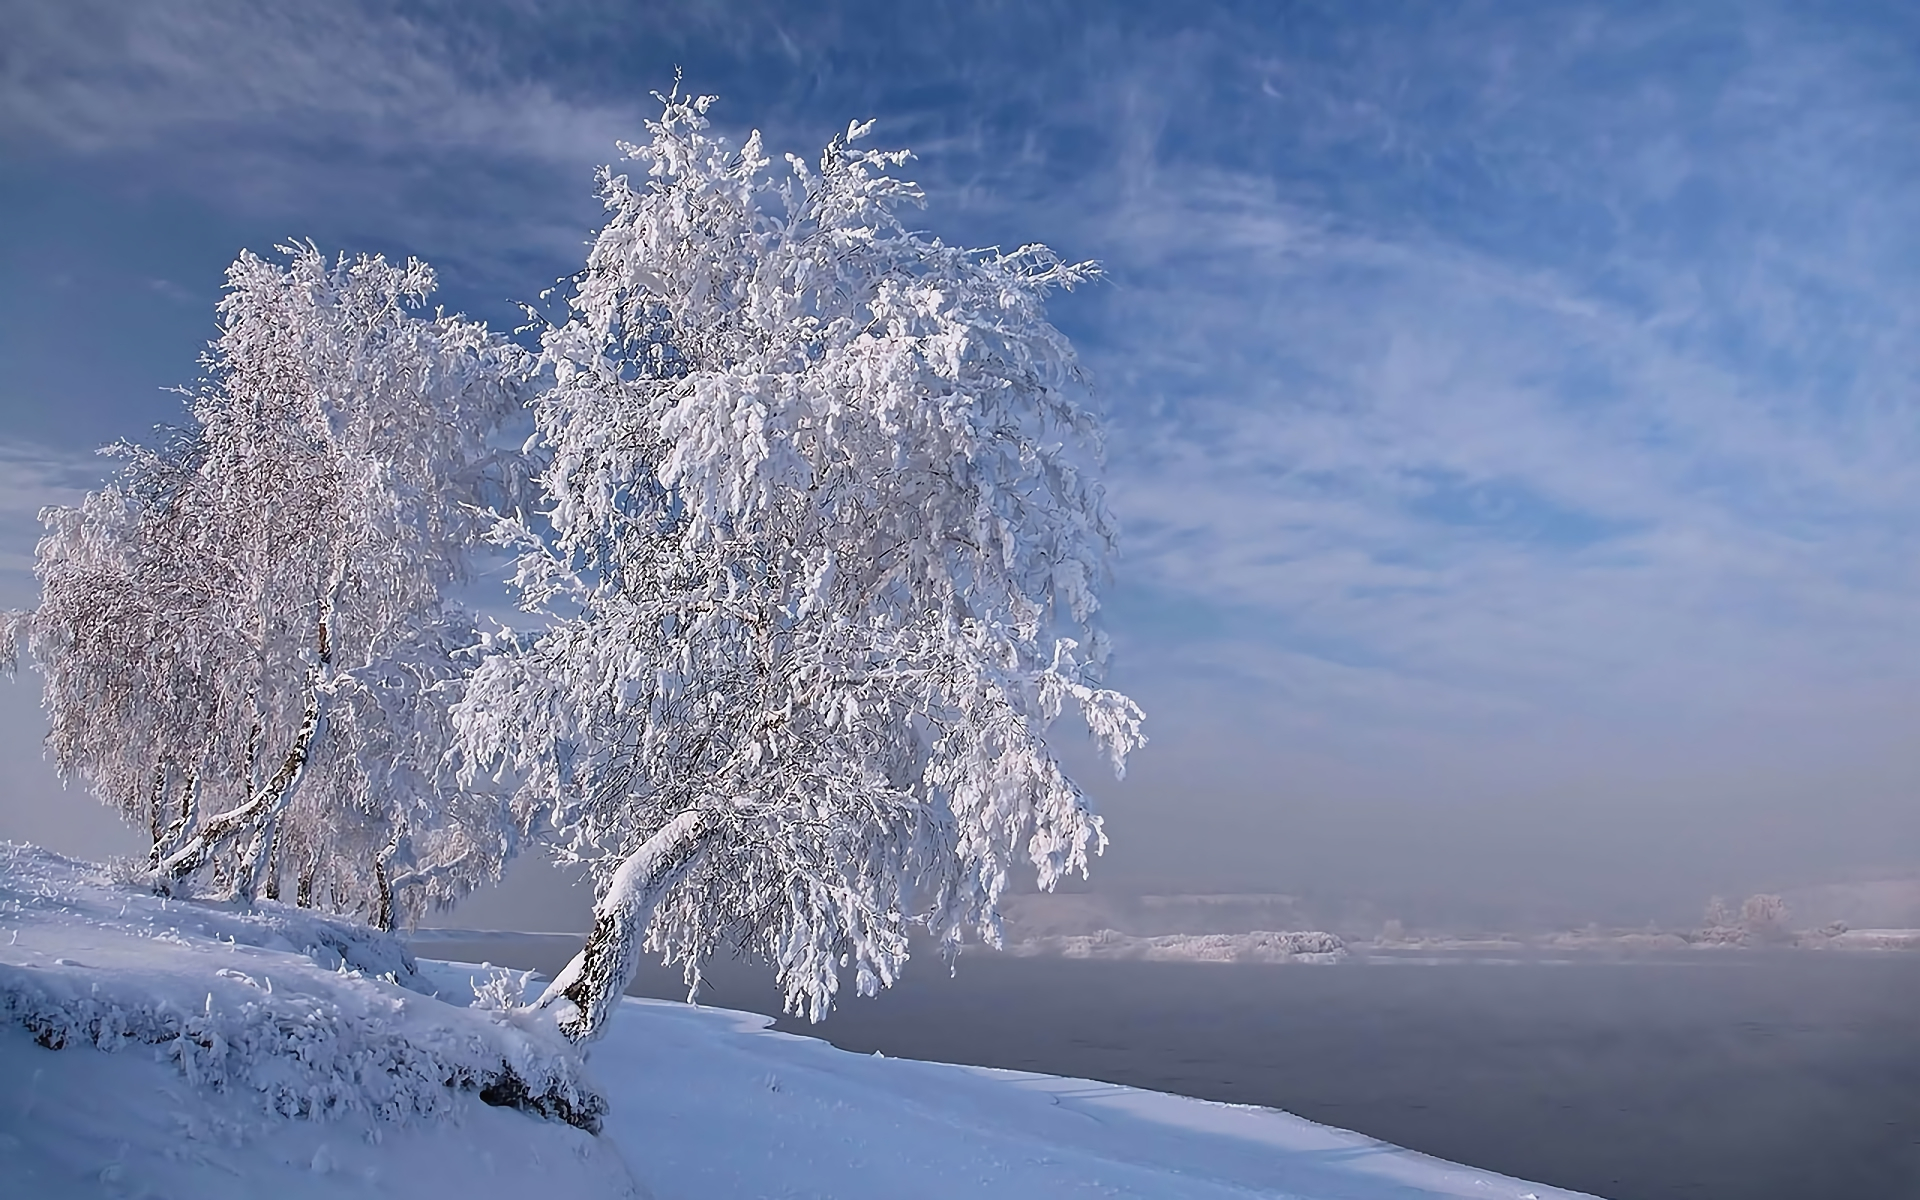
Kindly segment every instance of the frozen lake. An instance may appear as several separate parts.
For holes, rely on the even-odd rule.
[[[897,989],[870,1000],[851,999],[820,1027],[783,1017],[779,1027],[824,1038],[848,1050],[1074,1075],[1235,1103],[1264,1104],[1450,1159],[1619,1200],[1802,1200],[1809,1196],[1920,1197],[1920,955],[1799,952],[1699,954],[1577,960],[1381,959],[1330,966],[1241,966],[1003,958],[983,951],[966,956],[955,978],[922,959]],[[577,948],[578,938],[495,934],[482,940],[422,939],[419,954],[553,971]],[[777,1013],[779,1004],[763,971],[722,963],[702,999],[717,1006]],[[678,977],[653,967],[635,985],[635,994],[679,999]]]

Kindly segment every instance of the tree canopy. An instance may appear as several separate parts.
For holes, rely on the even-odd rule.
[[[811,165],[791,155],[776,169],[755,133],[736,146],[709,129],[710,98],[676,93],[599,189],[609,215],[535,355],[463,318],[421,311],[435,281],[426,265],[284,247],[284,263],[245,254],[230,268],[218,335],[184,427],[154,449],[123,444],[120,476],[72,509],[50,509],[37,561],[41,607],[0,622],[0,658],[24,645],[45,680],[55,763],[152,835],[148,874],[161,889],[210,886],[246,900],[280,894],[391,926],[488,880],[529,834],[593,868],[598,898],[589,942],[540,1001],[575,1039],[598,1032],[647,948],[682,963],[692,987],[712,954],[748,950],[772,960],[790,1008],[824,1016],[847,969],[866,994],[897,979],[916,927],[948,956],[969,936],[999,942],[999,899],[1017,870],[1049,889],[1105,847],[1102,819],[1055,754],[1060,721],[1090,734],[1117,773],[1142,740],[1139,707],[1101,682],[1110,650],[1097,615],[1117,536],[1100,487],[1101,433],[1070,344],[1045,318],[1045,297],[1098,274],[1035,244],[1008,251],[953,247],[904,223],[922,193],[895,173],[909,155],[863,148],[869,125],[850,125]],[[526,629],[484,631],[449,597],[482,540],[511,556]],[[530,407],[534,437],[506,445],[503,426]]]
[[[152,835],[151,873],[163,889],[197,878],[245,899],[292,881],[299,902],[363,914],[383,926],[447,902],[496,873],[517,837],[498,795],[448,785],[446,708],[478,633],[444,591],[464,576],[476,532],[476,505],[498,501],[521,467],[493,443],[504,421],[524,404],[534,358],[468,319],[417,312],[436,283],[425,264],[363,257],[330,261],[310,245],[284,248],[284,265],[245,253],[230,267],[204,386],[191,396],[187,424],[155,448],[121,444],[119,477],[71,509],[48,509],[36,564],[42,603],[22,621],[32,661],[43,675],[54,763]]]
[[[518,587],[539,631],[500,638],[480,663],[456,714],[469,777],[516,781],[522,803],[545,805],[570,852],[593,865],[600,895],[590,942],[542,1001],[569,1003],[562,1028],[590,1037],[631,978],[642,943],[683,963],[692,984],[705,957],[727,948],[762,952],[775,964],[789,1005],[822,1016],[849,966],[863,994],[893,982],[908,957],[908,927],[919,925],[950,953],[968,933],[998,941],[997,899],[1017,866],[1049,888],[1105,845],[1101,819],[1053,754],[1051,728],[1070,710],[1120,769],[1141,738],[1139,708],[1099,682],[1109,647],[1095,620],[1116,534],[1099,486],[1100,435],[1069,343],[1044,317],[1043,296],[1094,275],[1039,246],[981,252],[948,245],[902,223],[921,193],[892,173],[908,156],[861,148],[868,126],[852,125],[810,166],[792,155],[775,171],[756,133],[738,147],[709,131],[709,99],[673,95],[629,158],[632,173],[604,172],[600,191],[610,214],[568,296],[568,318],[543,334],[553,384],[533,401],[546,502],[539,514],[502,519],[493,537],[518,553]]]

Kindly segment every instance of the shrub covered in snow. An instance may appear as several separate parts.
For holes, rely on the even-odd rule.
[[[596,1130],[607,1105],[564,1040],[535,1023],[519,1024],[507,1010],[469,1007],[466,994],[435,998],[441,987],[394,937],[366,927],[269,902],[253,909],[171,900],[114,885],[103,870],[30,847],[0,843],[0,1020],[22,1026],[49,1050],[82,1044],[117,1053],[147,1046],[195,1085],[257,1096],[264,1109],[292,1117],[325,1118],[360,1112],[395,1123],[443,1115],[459,1091]]]

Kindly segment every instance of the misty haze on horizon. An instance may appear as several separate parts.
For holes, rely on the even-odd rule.
[[[0,3],[11,46],[0,83],[0,608],[31,606],[38,509],[75,502],[113,467],[95,448],[177,420],[230,260],[292,238],[433,263],[445,305],[503,328],[573,263],[598,219],[592,169],[616,159],[678,67],[730,136],[761,128],[770,151],[808,154],[852,119],[877,118],[874,144],[907,146],[929,203],[921,225],[953,244],[1046,244],[1106,267],[1104,283],[1053,299],[1049,314],[1080,350],[1108,423],[1108,497],[1126,532],[1106,617],[1118,650],[1112,682],[1146,708],[1149,742],[1117,783],[1074,744],[1065,755],[1106,816],[1113,845],[1078,891],[1111,898],[1216,894],[1296,896],[1303,918],[1477,929],[1696,923],[1708,897],[1781,892],[1804,920],[1903,911],[1920,868],[1920,225],[1919,11],[1888,4],[1817,13],[1786,4],[1422,7],[1413,16],[1309,4],[664,4],[403,5]],[[96,859],[144,847],[83,791],[64,791],[40,754],[37,678],[0,682],[0,836]],[[439,922],[467,928],[584,929],[592,896],[565,873],[530,858]]]

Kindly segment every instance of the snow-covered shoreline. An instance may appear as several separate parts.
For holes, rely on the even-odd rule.
[[[1176,934],[1137,936],[1106,929],[1085,935],[1052,935],[1007,942],[1005,952],[1020,957],[1054,956],[1082,959],[1211,963],[1332,963],[1346,960],[1350,954],[1346,943],[1335,935],[1323,932],[1254,931],[1245,933]]]
[[[849,1054],[816,1039],[773,1032],[764,1016],[628,997],[603,1040],[576,1054],[545,1031],[472,1003],[476,984],[499,988],[500,974],[469,965],[413,959],[394,938],[277,905],[250,911],[162,899],[111,883],[103,868],[0,843],[0,1191],[41,1196],[315,1197],[401,1191],[417,1200],[545,1192],[582,1200],[610,1197],[1010,1197],[1094,1194],[1222,1200],[1251,1193],[1323,1200],[1570,1199],[1574,1194],[1440,1161],[1270,1109],[1214,1103],[1085,1080]],[[458,1069],[499,1069],[606,1101],[598,1135],[499,1103]]]

